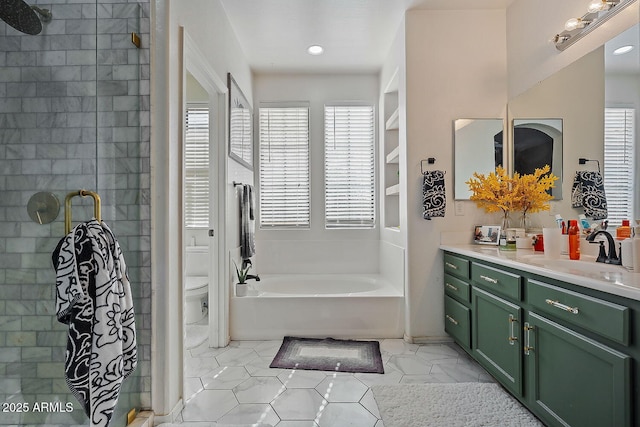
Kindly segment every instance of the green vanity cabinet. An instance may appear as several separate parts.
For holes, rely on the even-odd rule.
[[[503,299],[481,289],[473,287],[472,292],[472,343],[473,349],[472,353],[478,362],[507,388],[517,395],[522,395],[522,353],[520,341],[521,329],[521,307]]]
[[[530,408],[550,425],[589,427],[615,426],[620,427],[631,425],[631,357],[575,332],[533,312],[528,312],[523,333],[525,361],[526,395]]]
[[[445,252],[444,283],[445,331],[467,352],[522,403],[549,427],[640,427],[640,388],[640,300],[630,299],[581,286],[566,279],[551,278],[524,267],[520,270],[513,264],[502,266],[498,258],[494,263],[482,256]]]

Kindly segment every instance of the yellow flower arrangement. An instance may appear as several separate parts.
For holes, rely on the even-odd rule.
[[[498,165],[495,172],[491,172],[486,176],[483,174],[474,173],[472,178],[465,182],[472,193],[470,200],[475,201],[479,208],[483,208],[487,212],[497,212],[501,210],[505,216],[519,205],[515,195],[512,191],[512,180],[508,175],[505,169]]]
[[[496,167],[496,171],[487,175],[475,173],[466,183],[472,193],[470,199],[487,212],[495,212],[502,211],[505,217],[512,211],[522,211],[524,216],[528,213],[550,210],[549,202],[552,198],[548,190],[554,187],[558,177],[550,173],[550,166],[546,165],[542,168],[536,168],[534,174],[523,174],[515,173],[513,177],[509,177],[505,169],[500,166]]]
[[[518,210],[522,211],[524,216],[528,213],[533,213],[543,211],[548,211],[550,208],[549,201],[554,197],[550,194],[549,190],[555,186],[555,181],[560,178],[550,173],[550,165],[546,165],[542,168],[536,168],[533,174],[522,174],[515,173],[512,180],[512,190],[515,194],[519,202]]]

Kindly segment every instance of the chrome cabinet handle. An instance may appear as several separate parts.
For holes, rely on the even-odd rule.
[[[447,262],[445,262],[445,265],[450,268],[457,270],[458,268],[457,266],[451,263]]]
[[[449,283],[446,283],[446,287],[447,287],[457,292],[458,290],[458,288],[454,286]]]
[[[455,319],[448,315],[446,315],[447,320],[454,324],[454,325],[458,325],[458,321],[455,320]]]
[[[480,279],[481,278],[486,281],[492,283],[497,284],[498,282],[499,281],[495,279],[484,275],[480,275]]]
[[[517,323],[518,321],[513,315],[509,314],[508,321],[509,321],[510,329],[510,335],[508,339],[510,345],[514,345],[515,341],[519,339],[515,336],[514,331],[514,323]]]
[[[573,307],[560,303],[556,300],[546,299],[545,302],[550,305],[552,306],[571,313],[574,314],[579,314],[579,310],[577,307]]]
[[[535,349],[530,345],[530,331],[534,329],[528,322],[524,322],[524,330],[525,334],[524,341],[524,354],[528,356],[530,355],[530,351]]]

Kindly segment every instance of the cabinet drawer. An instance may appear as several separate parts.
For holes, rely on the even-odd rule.
[[[473,263],[471,267],[471,276],[473,281],[494,293],[500,294],[507,297],[517,300],[521,300],[521,278],[519,275],[507,272],[490,267],[481,264]]]
[[[452,296],[458,298],[458,300],[470,303],[471,302],[470,295],[470,285],[464,281],[453,276],[449,274],[444,274],[444,281],[445,293]]]
[[[534,280],[527,280],[527,298],[529,303],[538,311],[546,313],[558,319],[566,321],[590,331],[625,345],[629,345],[629,325],[630,309],[626,307],[564,289]]]
[[[462,278],[469,278],[469,261],[462,258],[457,257],[453,255],[445,253],[444,258],[444,272],[455,275]]]
[[[460,303],[448,296],[445,296],[445,331],[450,335],[462,346],[470,350],[470,310]]]

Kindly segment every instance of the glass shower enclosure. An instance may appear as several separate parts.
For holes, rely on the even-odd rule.
[[[56,278],[51,256],[56,246],[65,233],[65,197],[71,192],[90,190],[100,195],[102,220],[110,227],[122,247],[130,279],[136,317],[138,365],[133,375],[125,380],[110,426],[125,426],[131,409],[150,408],[150,343],[151,311],[149,187],[150,183],[149,134],[149,2],[60,0],[54,2],[7,0],[0,3],[0,143],[0,390],[1,398],[0,425],[89,425],[83,409],[66,384],[64,370],[68,326],[57,321],[55,307]],[[94,214],[93,198],[79,196],[72,199],[72,225],[91,219]]]

